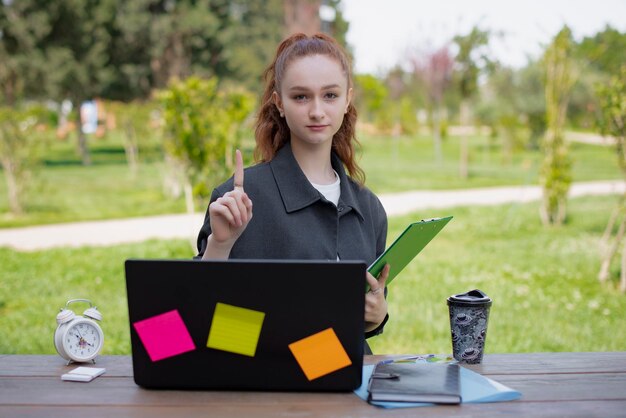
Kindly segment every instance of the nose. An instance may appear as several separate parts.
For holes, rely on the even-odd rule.
[[[316,98],[310,102],[311,104],[310,108],[309,109],[309,116],[311,119],[318,120],[322,119],[324,116],[323,104],[320,100]]]

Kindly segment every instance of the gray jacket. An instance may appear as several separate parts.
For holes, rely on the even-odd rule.
[[[348,177],[341,161],[336,154],[332,154],[331,162],[340,179],[341,194],[337,206],[325,199],[310,183],[300,168],[291,150],[289,142],[277,152],[271,161],[246,168],[244,172],[244,189],[253,203],[253,218],[230,252],[230,259],[298,259],[337,260],[337,256],[343,260],[363,260],[368,266],[385,250],[387,230],[387,217],[384,209],[378,198],[368,189],[360,186]],[[198,258],[203,254],[211,231],[209,213],[207,208],[205,220],[198,237]],[[211,203],[233,189],[233,177],[214,190],[211,197]],[[382,332],[382,327],[367,334],[368,337]]]

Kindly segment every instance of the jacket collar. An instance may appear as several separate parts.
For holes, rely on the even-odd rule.
[[[293,154],[290,142],[287,142],[276,154],[269,163],[287,213],[294,212],[309,206],[322,199],[321,195],[311,184],[299,166]],[[331,163],[334,170],[339,174],[341,192],[338,207],[344,206],[355,210],[359,217],[363,220],[362,211],[358,202],[354,188],[360,187],[351,181],[346,173],[342,162],[335,152],[331,152]]]

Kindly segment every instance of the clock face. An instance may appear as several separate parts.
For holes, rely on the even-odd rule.
[[[78,361],[83,361],[90,360],[96,357],[101,348],[103,340],[103,335],[101,329],[91,322],[85,321],[81,321],[74,324],[64,333],[63,340],[63,345],[68,356],[72,359]]]

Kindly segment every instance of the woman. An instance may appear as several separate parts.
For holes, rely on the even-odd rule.
[[[204,260],[228,258],[362,260],[369,264],[384,251],[387,231],[387,219],[385,211],[377,197],[363,185],[364,174],[354,159],[356,111],[351,102],[353,93],[350,64],[345,52],[335,40],[323,33],[310,36],[295,34],[283,41],[279,46],[273,62],[264,73],[266,84],[255,132],[256,144],[255,156],[261,163],[244,170],[241,153],[236,151],[236,168],[234,177],[214,190],[198,240],[199,255]],[[371,289],[365,296],[365,320],[366,338],[381,333],[388,318],[384,289],[388,273],[387,265],[378,280],[368,273],[366,278]]]

